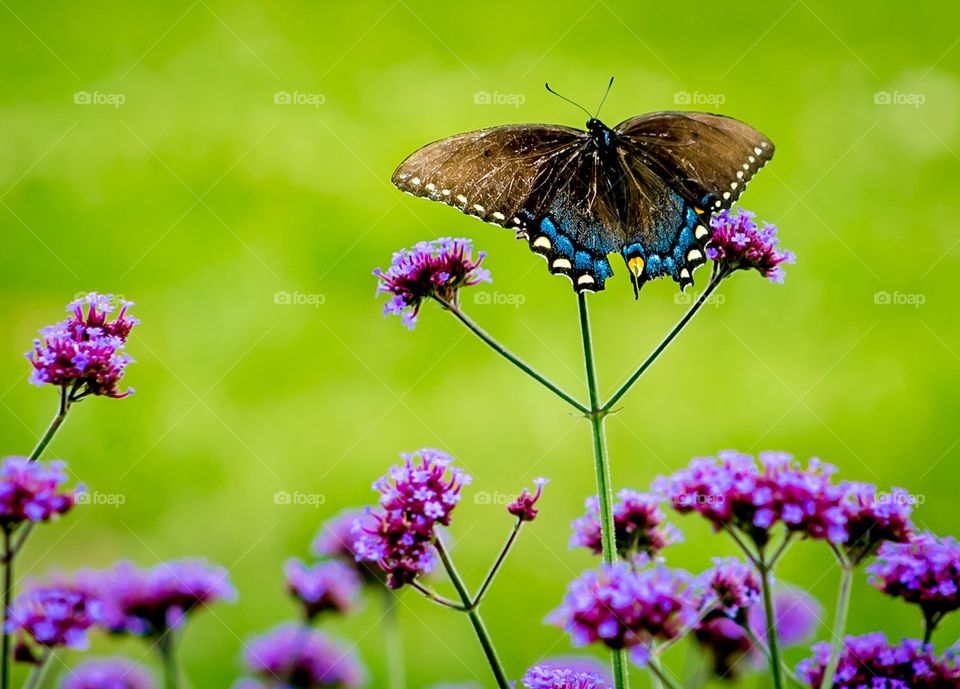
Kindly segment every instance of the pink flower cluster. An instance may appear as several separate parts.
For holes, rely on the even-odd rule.
[[[332,611],[341,614],[345,614],[351,611],[357,603],[361,586],[361,579],[355,568],[338,560],[328,560],[309,566],[296,558],[287,561],[284,568],[288,591],[301,606],[306,620],[311,621],[323,612]]]
[[[914,529],[910,519],[915,499],[904,489],[896,488],[885,494],[878,494],[876,486],[866,483],[846,482],[842,484],[843,494],[842,508],[846,519],[846,529],[849,537],[844,546],[850,560],[856,564],[874,555],[883,542],[903,543],[909,541]]]
[[[82,488],[72,491],[63,489],[63,485],[67,480],[65,469],[66,464],[62,462],[51,462],[46,464],[23,457],[6,457],[0,467],[0,523],[9,528],[25,521],[44,522],[66,513],[73,507]]]
[[[876,560],[867,569],[871,584],[884,593],[919,606],[930,621],[937,621],[942,615],[960,609],[960,542],[950,537],[940,538],[928,532],[915,536],[905,543],[885,543],[880,549]]]
[[[11,607],[6,629],[7,633],[15,634],[17,638],[16,658],[22,661],[35,662],[42,654],[39,649],[63,647],[85,650],[88,646],[87,631],[101,620],[102,610],[99,601],[85,592],[70,587],[54,584],[36,586],[17,597]]]
[[[730,270],[756,270],[773,282],[780,283],[784,282],[784,272],[781,264],[791,264],[796,261],[793,252],[780,250],[775,226],[765,223],[759,228],[754,221],[755,213],[744,209],[735,210],[723,210],[712,216],[710,223],[712,231],[707,247],[707,257]]]
[[[549,481],[544,478],[538,478],[533,481],[536,489],[534,493],[530,493],[525,487],[520,495],[507,506],[507,511],[521,522],[526,522],[533,521],[539,513],[536,504],[542,495],[543,488]]]
[[[752,606],[760,600],[761,584],[759,576],[753,567],[735,558],[714,558],[714,567],[701,574],[702,585],[708,595],[703,607],[716,606],[728,617],[746,619],[744,617]]]
[[[665,522],[665,516],[660,507],[662,499],[655,495],[624,489],[618,493],[613,509],[616,547],[620,556],[629,559],[644,555],[653,556],[668,545],[681,540],[680,532]],[[602,551],[601,525],[598,497],[592,496],[586,500],[587,513],[573,522],[573,533],[569,547],[584,547],[599,555]]]

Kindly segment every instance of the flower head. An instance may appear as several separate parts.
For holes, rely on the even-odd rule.
[[[282,689],[288,687],[296,687],[300,689],[320,689],[327,688],[346,689],[362,686],[366,673],[353,654],[340,647],[319,631],[294,624],[285,624],[251,641],[244,655],[246,665],[255,678],[237,684],[236,688]]]
[[[701,577],[702,585],[708,597],[704,605],[714,605],[730,618],[741,618],[760,600],[761,584],[758,574],[753,567],[735,558],[714,558],[714,567],[706,571]]]
[[[388,587],[397,588],[411,582],[419,575],[431,571],[435,563],[433,545],[438,525],[449,526],[452,512],[460,500],[460,489],[472,479],[460,469],[450,467],[453,458],[438,450],[426,448],[413,453],[402,454],[403,464],[392,467],[388,475],[378,480],[373,488],[380,492],[379,507],[355,522],[355,536],[354,547],[360,560],[377,562],[387,575]]]
[[[526,689],[612,689],[613,684],[599,674],[571,667],[567,667],[559,663],[552,664],[538,664],[527,671],[521,681],[522,687]]]
[[[326,610],[345,615],[356,605],[361,585],[360,577],[355,568],[337,560],[331,560],[308,566],[298,559],[290,559],[285,565],[285,572],[288,590],[301,605],[307,620],[311,621]]]
[[[849,537],[844,547],[852,563],[859,563],[875,554],[880,545],[886,541],[900,543],[909,541],[913,528],[910,518],[913,507],[914,500],[904,489],[894,488],[890,493],[878,495],[876,487],[868,483],[846,482],[841,485],[843,492],[842,506],[846,519]]]
[[[31,382],[39,386],[49,384],[69,389],[70,401],[76,401],[88,395],[97,395],[119,398],[129,395],[133,390],[120,391],[118,387],[127,366],[132,360],[124,350],[129,332],[139,322],[126,313],[134,303],[116,299],[111,295],[91,293],[68,304],[69,318],[59,323],[40,329],[40,337],[34,341],[34,349],[26,355],[33,367]],[[116,311],[116,315],[111,321],[107,318]]]
[[[65,675],[60,685],[61,689],[154,689],[156,684],[152,675],[143,667],[127,659],[119,657],[115,658],[99,659],[86,661],[70,669]]]
[[[682,571],[659,566],[637,571],[625,562],[617,562],[585,573],[571,583],[562,605],[550,614],[548,621],[564,629],[570,634],[574,645],[579,646],[600,642],[613,649],[630,649],[632,660],[644,666],[649,658],[649,646],[653,640],[672,640],[680,635],[696,621],[700,601],[692,577]]]
[[[0,466],[0,522],[9,528],[24,521],[44,522],[66,513],[74,506],[78,495],[83,489],[67,490],[62,488],[67,479],[64,462],[51,462],[47,464],[22,457],[6,457]]]
[[[88,645],[87,630],[101,620],[101,608],[97,600],[81,590],[71,587],[53,584],[36,586],[17,597],[11,607],[6,629],[7,633],[15,634],[18,640],[17,659],[35,661],[40,657],[39,648],[50,649],[60,647],[85,650]]]
[[[118,562],[112,569],[104,571],[82,570],[76,577],[77,585],[97,595],[103,605],[104,616],[103,625],[113,632],[145,636],[159,636],[168,630],[180,627],[191,613],[220,600],[233,601],[237,596],[224,568],[211,565],[202,560],[186,559],[160,563],[148,569],[142,569],[126,561]]]
[[[613,510],[617,551],[623,558],[632,559],[639,555],[653,556],[666,546],[682,539],[679,531],[665,522],[665,516],[660,508],[661,498],[655,495],[624,489],[619,492]],[[596,554],[602,554],[601,525],[599,503],[597,496],[592,496],[586,500],[587,513],[572,523],[573,533],[569,547],[586,547]]]
[[[928,620],[934,621],[943,615],[960,608],[960,543],[952,537],[940,538],[928,532],[914,536],[908,543],[886,542],[881,546],[876,559],[867,569],[871,584],[886,594],[919,606]]]
[[[779,250],[775,226],[764,222],[761,228],[754,221],[755,213],[741,208],[734,210],[723,210],[713,215],[710,220],[711,234],[707,247],[707,256],[728,270],[743,270],[754,269],[773,282],[782,283],[784,279],[783,263],[795,264],[795,256],[793,252]]]
[[[688,467],[667,478],[657,479],[657,487],[679,513],[697,512],[710,521],[716,529],[735,528],[746,534],[760,547],[769,541],[772,529],[779,523],[792,532],[799,532],[810,538],[844,544],[847,540],[846,517],[841,507],[842,489],[831,481],[836,469],[813,458],[805,469],[788,454],[771,452],[761,453],[759,464],[751,456],[725,450],[716,457],[694,459]]]
[[[507,506],[508,512],[518,518],[520,522],[532,521],[537,517],[538,510],[535,506],[542,494],[543,487],[549,482],[544,478],[538,478],[533,481],[536,488],[535,493],[531,494],[525,487],[519,496]]]
[[[822,607],[818,600],[805,590],[789,585],[779,585],[773,593],[773,605],[780,644],[785,647],[796,646],[808,642],[814,636],[822,617]],[[766,617],[762,603],[758,602],[749,610],[749,625],[759,639],[766,639]]]
[[[322,524],[311,546],[311,552],[318,557],[336,559],[355,568],[365,585],[382,585],[385,580],[385,573],[378,565],[361,560],[355,547],[356,535],[354,527],[359,519],[362,523],[367,518],[365,511],[361,509],[350,509],[342,512]]]
[[[904,639],[899,645],[890,645],[884,634],[877,632],[858,637],[846,636],[832,686],[835,689],[954,689],[960,685],[960,670],[953,659],[937,657],[933,645],[916,640]],[[797,674],[801,681],[813,688],[820,687],[825,669],[831,654],[831,644],[818,642],[813,648],[813,657],[803,661],[798,665]]]
[[[475,261],[472,255],[472,241],[465,239],[442,238],[432,241],[419,242],[412,250],[402,249],[393,255],[391,266],[385,272],[378,268],[372,273],[379,279],[377,294],[385,293],[392,296],[384,306],[384,315],[400,315],[404,324],[412,330],[415,326],[422,300],[435,296],[451,304],[456,303],[459,289],[483,282],[492,282],[489,271],[480,267],[486,252],[479,252]]]

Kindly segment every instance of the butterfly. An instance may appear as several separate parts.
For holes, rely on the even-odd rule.
[[[550,273],[567,275],[576,291],[603,291],[606,279],[614,275],[607,255],[622,254],[636,294],[646,281],[668,275],[683,288],[693,283],[693,271],[705,262],[710,214],[732,206],[756,172],[774,155],[774,144],[753,127],[730,117],[698,112],[657,112],[630,118],[610,129],[593,115],[583,130],[557,125],[533,124],[504,125],[455,135],[424,146],[407,157],[395,170],[391,182],[403,191],[452,206],[469,215],[514,231],[536,253],[545,256]]]

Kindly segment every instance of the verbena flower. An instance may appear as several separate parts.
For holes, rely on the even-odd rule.
[[[507,509],[509,513],[515,516],[522,522],[533,521],[536,517],[539,511],[535,507],[541,496],[543,488],[549,481],[544,478],[538,478],[533,481],[537,491],[531,494],[525,487],[515,500],[508,504]]]
[[[932,644],[924,644],[918,640],[905,639],[897,645],[889,644],[884,634],[879,632],[857,637],[851,636],[846,637],[832,685],[833,689],[956,689],[960,684],[960,669],[952,658],[938,657]],[[802,661],[797,668],[798,679],[811,687],[819,688],[831,653],[831,644],[818,642],[813,648],[813,657]]]
[[[774,615],[780,643],[785,647],[795,646],[809,642],[814,635],[823,616],[822,607],[817,599],[805,590],[789,585],[778,585],[773,594]],[[750,627],[760,638],[765,640],[767,635],[766,626],[767,621],[763,604],[758,601],[750,610],[748,615]]]
[[[701,586],[705,590],[707,597],[701,607],[715,606],[727,616],[734,619],[742,619],[749,609],[760,600],[761,590],[760,578],[753,567],[735,558],[714,558],[714,567],[701,574]]]
[[[103,625],[114,633],[127,633],[140,636],[158,636],[183,625],[188,615],[216,602],[236,600],[236,594],[225,569],[198,559],[187,559],[159,563],[151,568],[143,569],[123,560],[107,571],[86,570],[79,572],[76,578],[77,585],[96,594],[102,603],[104,615]]]
[[[356,521],[354,547],[360,560],[377,562],[387,575],[387,584],[392,588],[398,588],[413,581],[417,576],[431,571],[435,564],[433,543],[436,537],[436,527],[449,525],[452,512],[460,500],[461,488],[472,479],[460,469],[450,467],[453,458],[438,450],[426,448],[413,453],[402,454],[403,464],[392,467],[388,475],[378,480],[373,488],[380,492],[379,507],[369,512],[367,517]]]
[[[586,572],[570,584],[562,605],[550,614],[548,621],[566,630],[576,647],[599,642],[613,649],[629,649],[634,662],[642,666],[649,660],[649,645],[655,640],[667,641],[676,638],[696,621],[699,609],[700,596],[694,586],[694,579],[685,572],[660,566],[637,571],[625,562],[619,562],[611,565],[603,564],[600,569]]]
[[[41,649],[53,649],[59,647],[84,650],[88,647],[87,631],[101,619],[101,607],[97,599],[80,590],[55,585],[37,585],[17,597],[11,607],[5,631],[16,636],[18,646],[16,656],[18,660],[37,662],[42,654]]]
[[[287,589],[300,604],[308,621],[312,620],[322,613],[328,611],[341,614],[345,614],[351,611],[357,603],[361,585],[360,577],[355,568],[336,560],[321,562],[308,566],[297,558],[286,561],[285,570]]]
[[[156,684],[151,673],[141,666],[127,659],[118,657],[101,659],[89,660],[69,669],[63,678],[60,685],[61,689],[154,689]]]
[[[138,322],[127,313],[134,303],[115,299],[112,295],[91,293],[68,304],[69,319],[39,330],[41,337],[35,340],[33,350],[26,355],[33,367],[31,382],[39,386],[49,384],[68,389],[70,400],[75,401],[89,395],[98,395],[117,398],[125,397],[134,391],[130,390],[121,392],[118,387],[127,366],[132,360],[124,350],[129,333]]]
[[[322,558],[327,557],[336,559],[355,568],[365,585],[382,585],[385,581],[385,574],[381,568],[374,563],[363,561],[358,556],[355,546],[356,535],[353,529],[358,519],[364,521],[366,513],[361,509],[350,509],[342,512],[322,524],[311,545],[311,553]]]
[[[378,268],[373,273],[378,279],[377,295],[384,293],[392,295],[384,307],[384,315],[399,315],[407,328],[414,329],[422,300],[436,296],[449,303],[457,303],[458,292],[461,288],[492,281],[488,270],[480,267],[486,252],[479,252],[474,260],[472,253],[472,241],[467,239],[442,238],[432,241],[419,242],[413,249],[402,249],[394,254],[390,266],[385,272]]]
[[[298,689],[347,688],[359,687],[363,684],[366,673],[354,655],[333,642],[325,635],[308,627],[291,624],[286,624],[250,641],[244,655],[245,663],[254,677],[237,683],[233,689],[285,689],[292,686]]]
[[[923,533],[915,536],[907,543],[885,543],[881,546],[875,561],[867,567],[871,584],[886,594],[919,606],[929,622],[936,622],[944,615],[960,608],[960,543],[952,537],[941,538],[929,533]]]
[[[31,462],[27,457],[6,457],[0,466],[0,522],[7,528],[11,528],[25,521],[38,522],[48,521],[68,512],[75,505],[78,494],[84,489],[66,490],[63,486],[67,480],[64,462],[55,461],[46,464],[38,461]]]
[[[875,554],[881,543],[887,541],[901,543],[908,542],[913,531],[913,527],[910,518],[913,508],[914,500],[905,489],[895,488],[886,494],[878,495],[876,486],[867,483],[847,482],[842,484],[843,496],[842,506],[846,519],[849,537],[844,547],[850,559],[855,565]]]
[[[761,228],[753,221],[756,213],[740,208],[735,210],[723,210],[713,215],[710,220],[711,234],[707,247],[707,256],[719,264],[725,270],[745,270],[754,269],[773,282],[782,283],[784,279],[784,272],[781,264],[795,264],[795,253],[779,249],[776,227],[765,222]]]
[[[548,665],[540,664],[529,669],[521,680],[522,688],[527,689],[612,689],[613,685],[598,674],[558,665]]]
[[[841,506],[843,491],[831,481],[836,469],[813,458],[805,469],[788,454],[771,452],[761,453],[759,465],[752,456],[726,450],[716,457],[695,458],[687,468],[667,478],[659,477],[655,485],[679,513],[697,512],[710,521],[717,530],[728,528],[737,529],[748,535],[760,548],[769,541],[772,529],[779,523],[792,532],[798,532],[810,538],[839,543],[847,541],[846,516]]]
[[[548,670],[568,670],[578,673],[583,673],[597,676],[607,685],[613,685],[614,683],[609,664],[590,656],[561,656],[540,661],[537,665]]]
[[[679,531],[665,522],[665,516],[660,507],[663,498],[623,488],[617,495],[613,508],[616,548],[621,557],[632,559],[639,555],[655,555],[666,546],[682,539]],[[598,496],[590,496],[585,503],[587,513],[574,521],[570,547],[585,547],[598,555],[602,553],[602,534]]]

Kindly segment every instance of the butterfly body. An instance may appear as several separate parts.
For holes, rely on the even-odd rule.
[[[395,171],[392,182],[403,191],[451,205],[465,213],[514,231],[529,244],[531,250],[545,257],[550,271],[570,278],[576,291],[604,289],[606,279],[614,274],[607,255],[619,252],[625,261],[635,292],[648,280],[667,275],[684,287],[693,282],[693,270],[705,262],[709,214],[731,206],[754,173],[773,155],[773,144],[756,130],[732,118],[702,113],[666,112],[631,118],[611,129],[594,117],[586,123],[586,131],[555,125],[510,125],[460,134],[428,145],[411,154]]]

